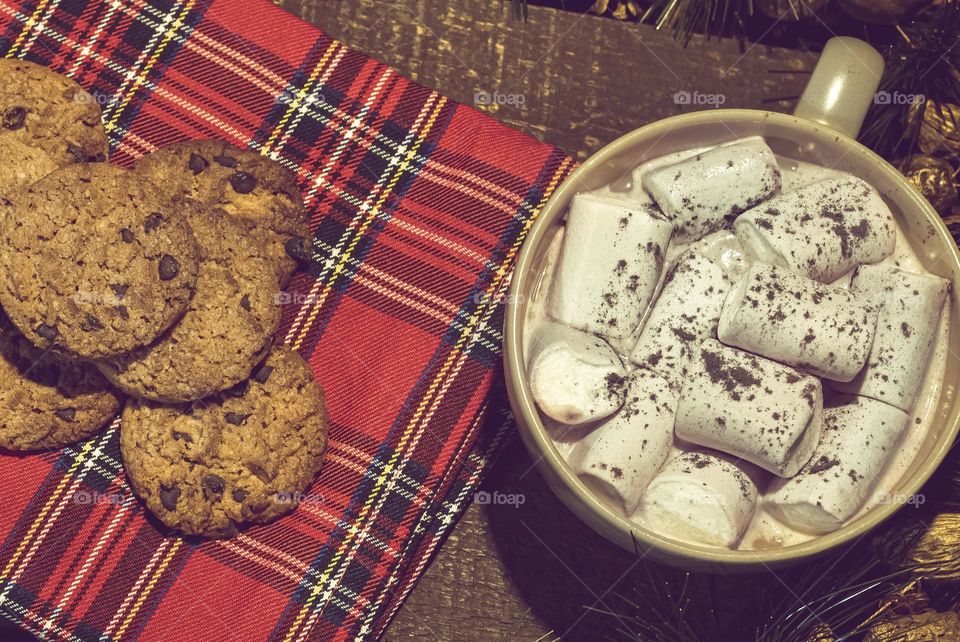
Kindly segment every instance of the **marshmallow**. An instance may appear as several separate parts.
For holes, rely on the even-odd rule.
[[[557,320],[582,330],[616,339],[627,337],[636,330],[659,281],[665,254],[672,232],[672,226],[653,205],[587,194],[579,194],[574,197],[568,216],[563,245],[550,299],[550,315]]]
[[[780,189],[781,177],[775,156],[762,138],[754,137],[716,148],[675,164],[650,171],[643,176],[643,185],[663,211],[676,225],[675,239],[679,242],[695,241],[710,233],[731,226],[736,215],[768,198]]]
[[[719,266],[730,281],[738,281],[749,267],[751,263],[742,248],[734,233],[730,230],[722,230],[706,236],[699,240],[688,245],[687,249],[710,259]]]
[[[774,265],[755,263],[733,288],[725,300],[718,328],[718,338],[724,344],[740,348],[795,367],[808,373],[838,381],[851,381],[863,367],[871,349],[879,312],[859,293],[822,284]]]
[[[810,460],[795,477],[786,480],[775,479],[763,501],[766,508],[774,517],[795,529],[820,535],[835,530],[856,514],[869,496],[907,426],[909,418],[905,412],[885,403],[864,397],[840,396],[845,405],[824,409],[822,437]]]
[[[650,313],[630,358],[637,365],[649,368],[666,378],[678,388],[687,374],[691,360],[701,342],[715,335],[721,308],[730,285],[721,267],[705,256],[688,251],[683,253],[668,270],[661,292]]]
[[[678,437],[694,444],[716,449],[747,460],[781,477],[789,477],[797,473],[810,457],[819,439],[822,415],[822,389],[819,379],[796,371],[789,367],[721,344],[710,338],[702,344],[691,365],[690,375],[685,378],[677,413],[675,428]]]
[[[620,358],[606,342],[599,338],[556,323],[544,323],[538,327],[531,342],[528,375],[532,394],[538,406],[549,417],[564,424],[576,424],[601,419],[616,412],[623,405],[626,372]]]
[[[638,523],[666,537],[683,541],[732,548],[739,542],[754,513],[758,491],[754,478],[758,473],[746,462],[736,463],[722,454],[697,451],[689,451],[670,461],[650,483],[633,518]]]
[[[635,511],[646,486],[663,465],[672,449],[674,420],[678,397],[667,381],[649,370],[637,369],[631,374],[624,405],[617,414],[597,427],[579,442],[568,459],[570,466],[586,484],[621,507],[628,516]]]
[[[853,291],[869,296],[880,309],[876,335],[866,367],[852,382],[833,386],[839,390],[873,398],[893,405],[907,412],[913,407],[924,376],[935,339],[941,311],[950,287],[950,282],[933,274],[918,274],[886,266],[861,266],[856,272],[851,287]]]
[[[757,260],[785,267],[820,282],[830,283],[861,263],[876,263],[892,253],[895,245],[895,224],[891,212],[877,191],[861,179],[851,176],[844,176],[814,183],[781,195],[742,214],[734,224],[736,234],[746,252]]]

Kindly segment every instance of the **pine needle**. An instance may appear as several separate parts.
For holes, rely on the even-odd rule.
[[[878,92],[886,92],[891,100],[875,103],[868,113],[865,127],[860,138],[863,143],[887,159],[905,159],[916,151],[920,133],[919,118],[912,118],[907,97],[918,96],[926,103],[933,101],[940,105],[944,103],[960,104],[960,42],[956,39],[960,29],[960,0],[946,0],[919,13],[910,24],[898,28],[901,38],[884,52],[887,65]],[[913,114],[922,114],[922,107]]]

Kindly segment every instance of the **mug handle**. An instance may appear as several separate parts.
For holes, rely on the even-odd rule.
[[[834,37],[827,42],[808,83],[794,111],[794,115],[825,125],[851,138],[858,136],[866,114],[871,104],[884,98],[877,91],[884,68],[884,60],[880,53],[866,42],[853,37]]]

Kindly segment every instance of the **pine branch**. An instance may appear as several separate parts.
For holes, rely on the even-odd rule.
[[[960,42],[956,39],[960,29],[960,0],[946,0],[919,13],[910,24],[900,29],[901,39],[884,53],[887,66],[879,88],[879,92],[885,92],[892,98],[884,104],[874,104],[868,113],[865,126],[860,141],[887,159],[903,159],[916,151],[920,132],[919,122],[922,118],[924,104],[910,112],[910,105],[897,97],[920,96],[924,102],[960,104]]]
[[[732,32],[744,33],[746,19],[753,14],[753,0],[654,0],[640,18],[640,22],[652,22],[657,29],[670,28],[685,43],[689,43],[695,34],[703,34],[708,38]]]

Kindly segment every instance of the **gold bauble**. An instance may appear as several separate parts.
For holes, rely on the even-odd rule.
[[[754,6],[761,12],[770,18],[796,21],[813,16],[828,4],[829,0],[754,0]]]
[[[919,146],[924,153],[932,155],[960,155],[960,106],[948,103],[938,103],[934,101],[928,101],[924,106],[919,136]]]
[[[915,575],[928,579],[955,581],[960,579],[960,513],[942,513],[937,515],[917,544],[913,547],[909,555],[910,562],[916,567]]]
[[[912,13],[926,6],[932,4],[932,0],[839,0],[840,6],[853,17],[863,21],[878,24],[891,24]]]
[[[929,527],[919,518],[910,520],[886,532],[876,543],[879,556],[888,564],[895,568],[912,569],[914,576],[925,579],[954,581],[960,578],[960,513],[941,513],[935,517]]]
[[[918,154],[911,157],[904,166],[903,173],[925,197],[941,215],[948,215],[958,200],[958,196],[953,167],[945,160],[924,154]]]
[[[878,623],[869,630],[862,642],[916,642],[949,641],[960,640],[960,616],[954,612],[938,612],[933,610],[914,615],[908,615]]]
[[[912,569],[915,577],[933,580],[960,580],[960,513],[939,513],[928,526],[922,518],[909,519],[884,533],[875,542],[877,553],[884,562],[893,568]]]

